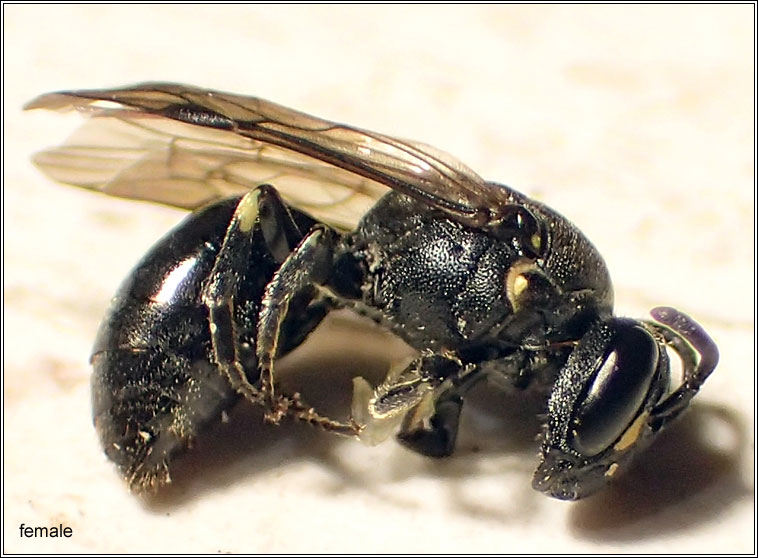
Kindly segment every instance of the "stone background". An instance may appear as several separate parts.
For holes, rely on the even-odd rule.
[[[716,6],[328,6],[110,6],[4,5],[3,206],[4,552],[277,552],[692,553],[754,551],[754,432],[755,386],[754,5]],[[575,222],[600,249],[614,278],[618,314],[642,317],[655,305],[673,305],[693,314],[718,341],[723,360],[686,417],[638,459],[638,465],[600,495],[574,505],[551,500],[531,490],[539,401],[480,389],[465,410],[458,454],[440,463],[411,454],[391,441],[372,449],[297,425],[263,427],[255,411],[240,407],[176,466],[174,486],[159,498],[145,501],[129,494],[99,448],[90,419],[88,355],[99,321],[116,287],[147,248],[182,217],[178,210],[105,197],[51,183],[28,163],[32,152],[62,140],[75,126],[70,118],[19,111],[24,102],[47,90],[123,85],[148,80],[169,80],[256,95],[324,117],[432,144],[455,155],[486,178],[502,181],[553,206]],[[349,397],[349,372],[379,370],[395,351],[392,341],[336,319],[285,364],[316,390]],[[20,539],[18,524],[72,526],[72,539]]]

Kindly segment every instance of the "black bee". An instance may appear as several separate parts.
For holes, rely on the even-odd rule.
[[[534,488],[561,499],[579,499],[597,490],[688,405],[718,361],[716,346],[694,320],[671,308],[655,308],[649,321],[613,317],[613,290],[603,258],[581,232],[560,214],[506,186],[485,181],[454,158],[431,147],[315,118],[264,100],[173,84],[149,83],[121,89],[50,93],[33,100],[26,108],[80,109],[92,117],[65,145],[37,154],[35,164],[56,180],[126,198],[145,199],[193,210],[192,214],[153,247],[121,286],[102,324],[92,355],[94,422],[106,452],[136,491],[153,489],[169,481],[169,460],[241,397],[263,408],[271,423],[292,417],[374,443],[395,432],[403,444],[428,456],[447,456],[453,451],[460,412],[468,389],[487,377],[520,389],[537,384],[549,390],[540,462],[533,481]],[[344,422],[322,415],[295,393],[284,393],[277,387],[276,358],[296,348],[332,309],[347,308],[375,320],[419,352],[413,362],[392,370],[376,388],[355,377],[352,416]],[[668,348],[682,361],[683,379],[672,388]]]

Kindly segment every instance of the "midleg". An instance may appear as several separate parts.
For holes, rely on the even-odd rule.
[[[276,392],[275,359],[280,352],[282,341],[282,334],[291,304],[296,298],[302,307],[309,297],[316,302],[325,289],[319,288],[325,284],[331,273],[334,247],[338,235],[326,226],[316,224],[285,260],[267,287],[259,320],[257,334],[257,354],[260,372],[261,391],[265,393],[268,411],[267,419],[278,423],[282,417],[289,415],[333,432],[356,435],[360,428],[353,422],[340,422],[322,416],[302,401],[298,393],[288,396],[281,396]],[[329,300],[321,303],[329,305]]]

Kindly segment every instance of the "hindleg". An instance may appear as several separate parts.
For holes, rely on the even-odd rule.
[[[249,401],[258,404],[264,403],[262,392],[254,384],[255,371],[246,371],[242,363],[241,348],[235,320],[235,310],[240,284],[250,263],[247,256],[253,252],[253,240],[256,227],[259,223],[259,207],[261,199],[266,195],[266,189],[259,187],[245,195],[237,205],[209,278],[203,289],[202,299],[208,310],[209,326],[215,363],[234,389]]]
[[[238,204],[227,229],[226,234],[212,270],[202,292],[202,298],[207,308],[215,364],[228,380],[232,388],[251,402],[273,408],[298,407],[298,401],[282,396],[267,395],[265,386],[259,386],[259,369],[250,369],[249,358],[245,367],[243,340],[236,314],[240,302],[240,290],[246,274],[250,273],[254,263],[249,260],[255,251],[254,242],[260,242],[261,236],[270,255],[277,264],[284,262],[302,239],[303,235],[288,209],[271,186],[262,185],[242,197]],[[319,308],[308,309],[305,324],[312,329],[326,312]]]

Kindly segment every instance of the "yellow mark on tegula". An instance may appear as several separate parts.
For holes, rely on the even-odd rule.
[[[605,472],[605,476],[609,478],[613,476],[616,472],[619,466],[618,463],[612,463],[609,467],[607,471]]]
[[[508,299],[512,306],[515,313],[519,308],[519,300],[522,296],[528,290],[530,285],[527,273],[535,269],[535,265],[533,261],[527,260],[521,260],[513,265],[507,274],[505,283],[507,300]]]

